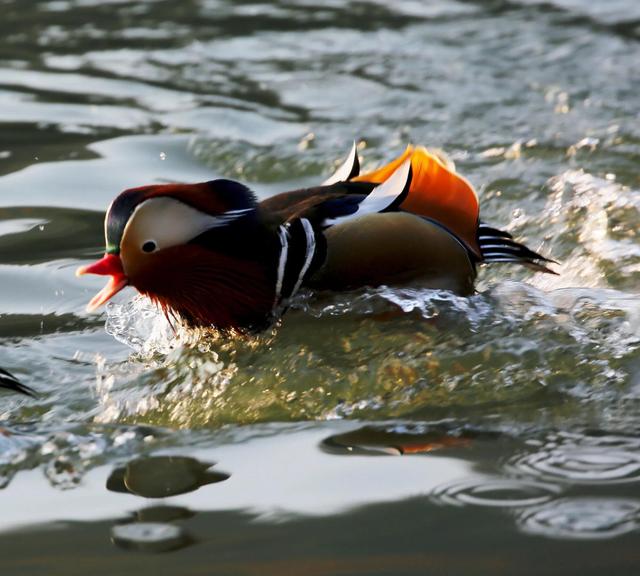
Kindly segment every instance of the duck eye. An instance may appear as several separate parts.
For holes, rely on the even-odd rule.
[[[156,250],[157,246],[155,241],[151,240],[147,240],[142,246],[142,250],[147,253],[150,253]]]

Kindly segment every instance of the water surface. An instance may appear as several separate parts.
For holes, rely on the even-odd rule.
[[[139,574],[147,572],[245,574],[636,574],[640,563],[640,351],[640,205],[638,163],[640,148],[640,10],[634,0],[472,1],[277,1],[0,0],[0,364],[41,393],[35,400],[3,394],[0,398],[0,565],[6,574]],[[150,305],[127,290],[103,314],[86,314],[84,306],[103,280],[73,277],[75,268],[101,254],[103,210],[122,188],[151,183],[232,178],[248,183],[260,197],[323,180],[356,138],[366,168],[391,158],[409,142],[443,148],[478,189],[483,218],[561,262],[556,277],[497,265],[480,271],[477,294],[469,298],[415,288],[366,290],[340,296],[301,294],[280,326],[257,337],[233,340],[174,333]]]

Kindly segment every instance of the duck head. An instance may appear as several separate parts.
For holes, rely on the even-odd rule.
[[[244,185],[228,180],[216,180],[206,183],[157,185],[125,190],[111,203],[105,218],[106,253],[101,260],[78,269],[77,275],[94,274],[110,276],[109,282],[90,302],[88,309],[93,310],[105,303],[126,286],[130,285],[159,304],[166,313],[178,315],[192,325],[213,326],[223,329],[246,327],[257,322],[265,322],[273,307],[275,280],[271,278],[279,252],[279,239],[262,220],[254,195]]]

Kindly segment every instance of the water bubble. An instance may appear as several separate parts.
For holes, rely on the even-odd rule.
[[[555,500],[543,506],[531,508],[523,511],[517,515],[518,528],[527,533],[557,538],[576,539],[607,539],[625,534],[637,529],[640,522],[640,500],[613,498],[580,497]]]

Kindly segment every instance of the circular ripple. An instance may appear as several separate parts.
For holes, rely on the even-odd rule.
[[[628,499],[602,498],[569,498],[556,500],[543,506],[531,508],[523,511],[518,517],[518,525],[521,530],[528,533],[558,538],[577,539],[606,539],[622,535],[637,529],[640,521],[640,501]]]
[[[551,436],[543,447],[536,452],[517,457],[510,464],[518,471],[556,481],[585,484],[608,484],[640,481],[640,446],[630,439],[607,436]]]
[[[541,505],[557,495],[560,491],[559,487],[549,484],[537,482],[522,481],[514,479],[478,478],[440,486],[435,489],[430,496],[440,503],[460,506],[465,505],[472,505],[494,507],[523,507]]]

